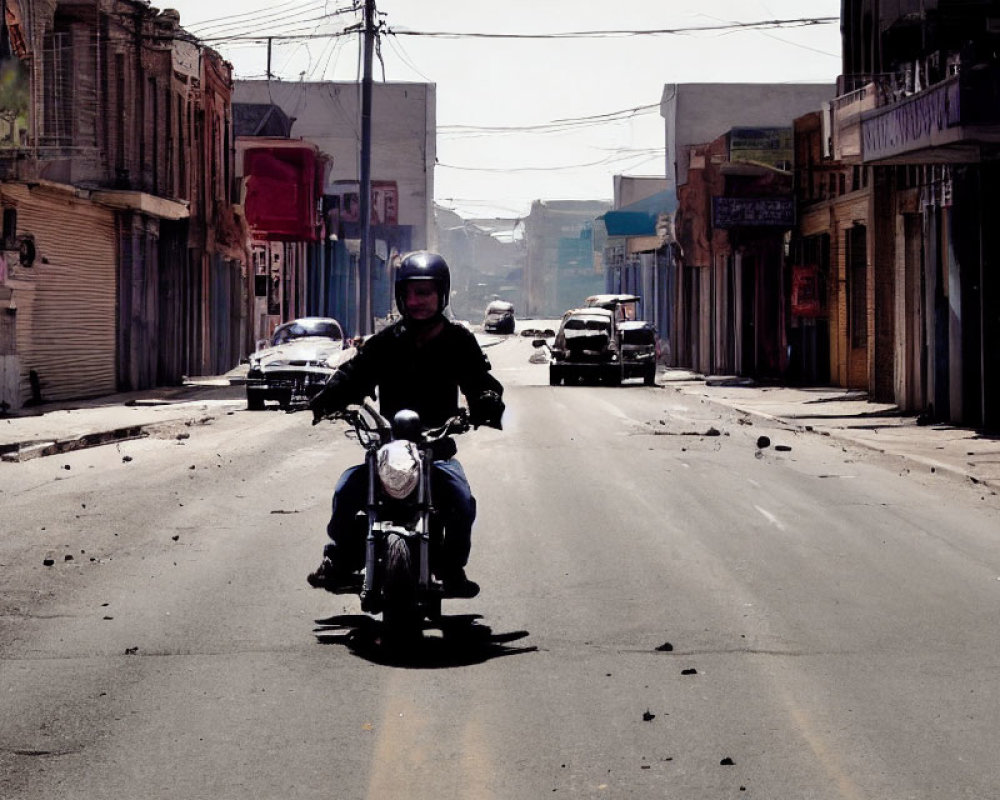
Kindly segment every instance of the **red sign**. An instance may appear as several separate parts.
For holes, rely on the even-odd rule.
[[[314,150],[304,147],[258,147],[247,150],[244,157],[244,171],[247,179],[246,216],[254,238],[270,241],[316,241],[318,237],[316,222],[316,155]]]
[[[791,309],[793,315],[801,317],[821,317],[826,315],[822,296],[821,275],[817,266],[813,265],[793,266],[792,273]]]

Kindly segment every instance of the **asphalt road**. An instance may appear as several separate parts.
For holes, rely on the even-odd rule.
[[[980,798],[994,795],[1000,779],[995,743],[1000,717],[996,623],[1000,589],[1000,510],[959,485],[933,485],[818,436],[782,430],[659,387],[548,387],[545,366],[529,364],[530,341],[512,337],[489,348],[496,373],[508,387],[505,431],[481,430],[463,438],[460,455],[481,507],[470,572],[485,587],[479,598],[445,603],[446,624],[404,660],[389,660],[377,644],[378,624],[359,613],[356,599],[310,590],[303,579],[320,554],[331,485],[361,451],[334,425],[311,427],[306,414],[240,411],[196,429],[18,464],[0,470],[0,798],[532,798],[546,796],[641,798]]]

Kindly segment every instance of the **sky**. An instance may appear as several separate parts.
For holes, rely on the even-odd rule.
[[[664,127],[658,108],[664,84],[713,82],[834,83],[840,71],[840,38],[838,22],[746,29],[746,23],[840,17],[840,0],[530,0],[377,0],[377,9],[386,29],[374,67],[375,80],[431,82],[437,85],[438,163],[435,170],[435,201],[465,217],[526,217],[534,200],[611,200],[614,175],[665,176]],[[236,79],[266,77],[267,37],[304,36],[312,38],[272,38],[271,73],[284,81],[358,80],[360,74],[359,35],[344,31],[361,20],[352,0],[168,0],[160,6],[178,9],[182,26],[220,52],[233,65]],[[621,35],[578,37],[567,33],[625,31]],[[633,32],[668,29],[677,33],[640,35]],[[496,34],[518,34],[534,38],[507,38]]]

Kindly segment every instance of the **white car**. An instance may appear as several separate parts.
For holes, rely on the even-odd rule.
[[[277,326],[269,341],[258,342],[258,349],[250,356],[246,386],[248,410],[263,410],[266,400],[276,400],[285,410],[296,403],[306,402],[319,391],[339,366],[351,358],[356,351],[351,341],[345,338],[340,323],[333,318],[305,317]]]

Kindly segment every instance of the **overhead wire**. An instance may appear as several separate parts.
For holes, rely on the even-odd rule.
[[[241,37],[269,23],[274,23],[271,34],[282,32],[290,25],[325,21],[345,14],[354,13],[357,9],[353,6],[342,7],[329,12],[325,8],[327,3],[322,0],[315,1],[303,4],[281,12],[273,10],[255,15],[251,14],[241,17],[233,17],[226,23],[200,27],[196,24],[189,26],[190,30],[204,40],[218,41],[233,37]],[[317,39],[323,34],[314,33]]]
[[[723,31],[768,29],[829,24],[835,22],[839,24],[840,16],[836,17],[812,17],[777,20],[766,20],[747,22],[733,22],[722,24],[699,26],[681,26],[673,28],[575,31],[539,33],[462,32],[456,31],[426,31],[389,29],[388,33],[399,36],[446,38],[540,39],[595,38],[607,38],[629,36],[677,35],[698,32],[718,32]]]
[[[293,0],[264,9],[259,9],[241,14],[228,14],[222,17],[217,17],[190,23],[185,23],[185,28],[192,29],[210,28],[214,26],[231,24],[235,21],[253,21],[263,16],[267,16],[281,9],[286,9],[290,6],[294,8],[300,8],[304,6],[314,6],[318,3],[324,3],[324,0],[311,0],[307,3],[295,4]]]
[[[839,23],[840,17],[813,17],[779,20],[768,20],[700,26],[681,26],[672,28],[604,30],[537,33],[517,33],[450,31],[427,31],[400,29],[385,27],[384,34],[391,36],[401,36],[458,39],[467,38],[538,40],[605,38],[674,35],[684,35],[703,32],[726,32],[788,28]],[[228,41],[249,40],[260,41],[272,38],[300,38],[305,39],[344,35],[357,31],[348,29],[344,31],[313,34],[277,34],[260,32],[232,34],[221,36],[204,37],[205,41]],[[355,9],[345,9],[344,14]]]

